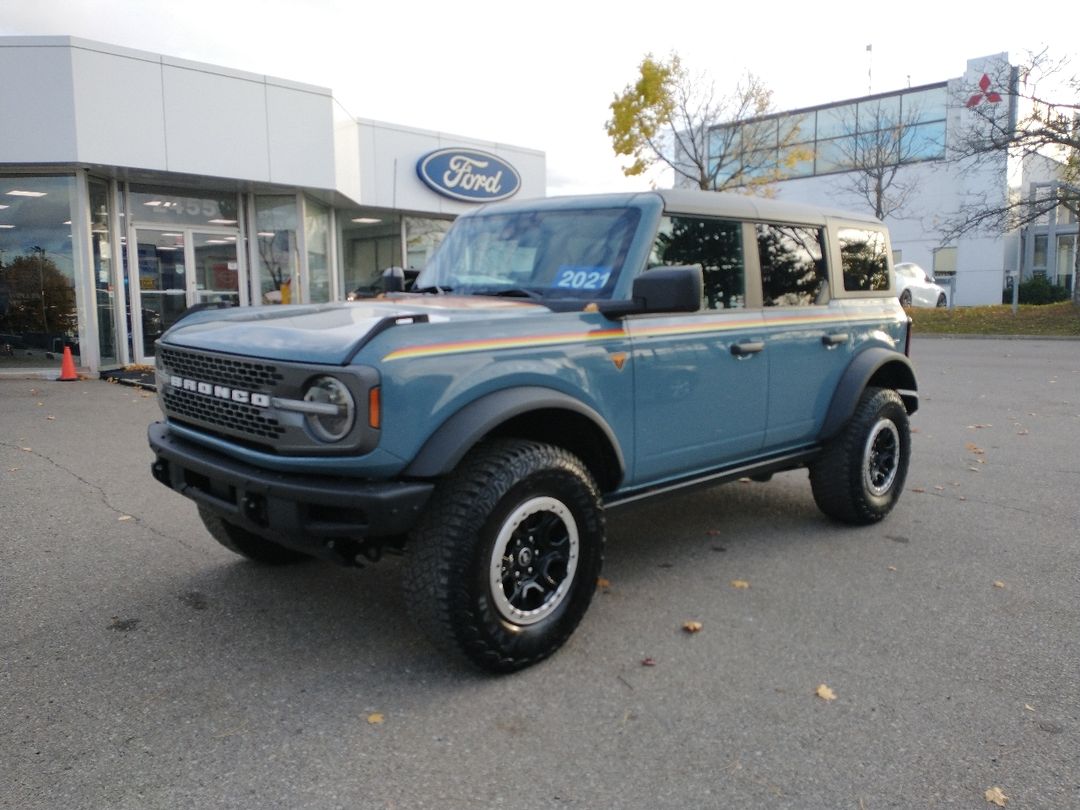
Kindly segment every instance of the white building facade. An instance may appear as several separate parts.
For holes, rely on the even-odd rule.
[[[545,154],[532,149],[354,118],[341,107],[329,89],[68,37],[0,37],[0,276],[0,373],[55,372],[63,347],[71,348],[77,365],[91,372],[151,361],[154,340],[190,307],[202,304],[252,306],[342,300],[351,289],[372,285],[387,266],[421,267],[455,216],[487,200],[545,196]]]
[[[917,262],[953,289],[953,303],[963,306],[999,303],[1015,272],[1024,278],[1041,271],[1071,291],[1077,225],[1065,222],[1037,240],[1030,232],[966,232],[957,237],[948,237],[949,227],[970,204],[998,204],[1029,192],[1033,185],[1054,179],[1051,161],[1020,162],[1005,152],[977,161],[956,162],[957,152],[986,115],[1006,116],[1013,127],[1021,115],[1014,92],[1018,72],[1006,53],[968,60],[964,75],[942,82],[780,113],[748,122],[717,126],[709,134],[719,142],[731,142],[730,129],[753,126],[753,152],[746,160],[760,176],[780,178],[770,185],[778,198],[875,213],[874,179],[865,172],[868,151],[877,150],[896,171],[880,194],[886,199],[882,218],[889,225],[895,262]],[[762,160],[762,129],[776,140],[775,153]],[[868,183],[869,191],[858,191],[859,182]],[[717,184],[726,178],[721,170]]]

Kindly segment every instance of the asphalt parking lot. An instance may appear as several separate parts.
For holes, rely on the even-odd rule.
[[[313,563],[285,569],[260,568],[230,554],[206,535],[191,504],[150,479],[145,427],[159,415],[154,394],[102,382],[0,381],[0,808],[792,808],[991,807],[985,791],[998,787],[1012,808],[1080,807],[1080,342],[916,339],[913,351],[923,396],[906,493],[882,524],[853,530],[830,522],[816,510],[804,472],[782,474],[767,484],[739,483],[617,512],[610,519],[605,581],[579,630],[556,657],[516,676],[490,677],[455,664],[433,651],[408,621],[397,581],[408,574],[408,557],[357,571]],[[681,630],[686,620],[702,623],[697,634]],[[825,684],[835,699],[815,694]]]

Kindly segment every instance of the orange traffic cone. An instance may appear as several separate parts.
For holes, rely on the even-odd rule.
[[[59,381],[74,381],[79,379],[74,366],[73,357],[69,346],[65,346],[63,356],[60,375],[57,379]]]

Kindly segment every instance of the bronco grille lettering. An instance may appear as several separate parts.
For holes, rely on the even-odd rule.
[[[270,395],[238,389],[222,385],[216,385],[176,375],[171,375],[168,380],[171,387],[241,404],[249,405],[260,408],[268,408],[270,404]]]

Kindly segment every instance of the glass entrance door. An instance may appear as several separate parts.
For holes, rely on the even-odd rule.
[[[185,233],[181,231],[163,231],[139,228],[136,232],[137,284],[132,297],[132,309],[128,327],[133,337],[133,346],[136,363],[153,356],[155,340],[184,313],[188,306],[186,247]]]
[[[240,290],[242,283],[236,232],[225,230],[216,231],[181,228],[170,230],[135,227],[135,238],[138,273],[138,282],[132,297],[132,314],[129,325],[132,334],[135,362],[142,363],[153,357],[155,340],[179,319],[189,307],[199,304],[215,304],[238,305],[242,303]]]

